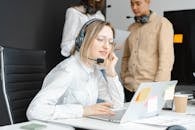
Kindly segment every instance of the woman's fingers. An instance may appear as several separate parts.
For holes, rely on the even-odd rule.
[[[96,104],[99,105],[106,106],[112,108],[113,106],[113,104],[108,102],[103,102],[101,103]]]
[[[114,113],[111,109],[113,105],[111,103],[105,102],[106,103],[101,103],[97,104],[97,109],[100,113],[101,114],[112,114],[113,116]]]
[[[114,115],[114,112],[110,109],[112,108],[112,104],[110,103],[100,103],[93,105],[84,107],[84,115],[83,113],[84,116],[95,115]]]

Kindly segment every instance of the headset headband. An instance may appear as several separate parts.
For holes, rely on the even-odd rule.
[[[84,41],[86,30],[86,29],[88,26],[96,21],[103,21],[103,20],[95,18],[93,19],[92,19],[86,22],[82,27],[78,35],[75,40],[75,46],[77,51],[79,51],[83,41]]]

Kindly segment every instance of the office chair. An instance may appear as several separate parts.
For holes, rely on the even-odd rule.
[[[9,123],[7,124],[12,124],[27,121],[26,112],[28,106],[31,101],[37,93],[41,88],[43,80],[46,74],[46,63],[45,56],[46,52],[43,50],[33,50],[21,49],[4,47],[0,46],[1,70],[1,75],[0,94],[4,93],[3,94],[3,97],[1,94],[1,99],[4,104],[4,108],[6,106],[7,111],[6,109],[7,114],[4,113],[4,115],[8,115],[9,119],[8,118]]]

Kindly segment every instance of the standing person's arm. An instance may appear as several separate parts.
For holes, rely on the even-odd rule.
[[[159,34],[159,41],[158,45],[159,61],[158,69],[156,74],[155,81],[159,81],[170,80],[171,78],[171,71],[173,66],[174,60],[174,54],[173,39],[174,33],[172,25],[167,19],[163,18],[161,25],[161,28]]]
[[[69,56],[72,49],[75,43],[75,40],[78,33],[80,29],[81,26],[83,26],[79,24],[81,24],[80,21],[79,17],[81,17],[79,13],[73,8],[68,8],[66,12],[66,17],[64,26],[63,31],[61,46],[61,53],[62,55],[67,57],[68,56]]]

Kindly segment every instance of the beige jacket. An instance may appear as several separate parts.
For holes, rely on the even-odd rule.
[[[121,77],[124,84],[127,89],[131,91],[135,91],[140,83],[142,82],[155,81],[163,81],[170,80],[171,78],[171,71],[173,66],[174,60],[173,36],[174,34],[172,24],[165,18],[157,15],[153,12],[150,17],[149,22],[145,24],[136,23],[132,24],[129,28],[130,34],[126,41],[126,43],[124,49],[124,53],[122,58],[121,73]]]

